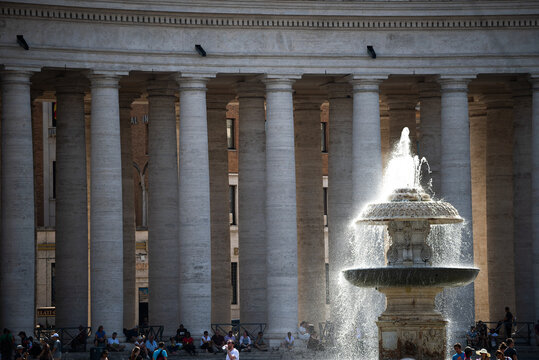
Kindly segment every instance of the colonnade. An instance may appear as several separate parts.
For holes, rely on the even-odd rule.
[[[238,83],[234,94],[207,94],[207,85],[216,74],[185,74],[152,78],[146,85],[149,105],[149,263],[150,323],[164,325],[166,334],[171,334],[181,321],[197,337],[213,323],[230,321],[228,272],[230,257],[227,222],[225,106],[237,93],[240,109],[239,214],[241,322],[267,322],[267,337],[278,338],[297,327],[298,320],[322,321],[331,315],[325,313],[324,259],[321,179],[319,117],[323,97],[293,91],[300,76],[267,75]],[[134,227],[129,172],[129,131],[125,129],[130,103],[140,92],[118,90],[122,74],[93,72],[87,78],[59,78],[56,90],[58,106],[58,180],[56,241],[57,280],[57,326],[77,326],[86,322],[87,286],[91,282],[91,327],[103,326],[113,332],[134,324]],[[35,238],[30,85],[31,71],[3,71],[2,76],[2,148],[0,278],[1,293],[15,295],[0,297],[0,321],[4,327],[32,332],[34,322],[34,259]],[[380,110],[380,86],[389,75],[351,75],[326,85],[330,109],[329,194],[329,250],[330,284],[335,282],[340,271],[350,264],[348,244],[343,237],[352,218],[377,193],[383,170]],[[419,96],[421,108],[422,155],[428,156],[438,190],[468,221],[461,248],[462,261],[473,262],[471,154],[468,94],[470,77],[440,76],[435,82],[423,84]],[[533,79],[531,111],[531,138],[533,218],[539,220],[539,84]],[[90,245],[90,276],[88,281],[86,178],[84,128],[84,90],[91,88]],[[389,139],[405,124],[415,128],[415,104],[408,97],[389,100]],[[474,308],[473,285],[461,290],[460,312],[454,311],[457,326],[466,327]],[[539,299],[539,222],[532,220],[535,292]],[[489,153],[498,162],[497,150],[511,152],[511,143],[501,150],[496,130],[486,127]],[[175,92],[180,98],[179,153],[176,135]],[[489,176],[490,182],[518,171],[508,167]],[[487,117],[499,117],[504,110],[487,104]],[[504,190],[502,185],[486,187],[497,193]],[[330,289],[331,297],[339,294]]]

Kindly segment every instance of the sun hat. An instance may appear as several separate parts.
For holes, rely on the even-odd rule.
[[[481,348],[483,349],[476,351],[476,353],[477,355],[486,354],[488,358],[489,357],[491,356],[485,348]]]

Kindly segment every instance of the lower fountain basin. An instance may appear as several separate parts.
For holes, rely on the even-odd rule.
[[[418,267],[388,266],[389,267],[351,269],[344,271],[344,275],[347,280],[354,285],[360,287],[454,287],[467,285],[475,279],[480,269],[473,267]]]

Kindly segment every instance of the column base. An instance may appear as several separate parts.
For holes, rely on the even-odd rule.
[[[379,360],[386,360],[408,358],[412,358],[416,360],[438,360],[446,357],[446,328],[447,322],[434,307],[435,295],[443,289],[439,288],[386,288],[379,290],[387,296],[387,310],[378,318]]]

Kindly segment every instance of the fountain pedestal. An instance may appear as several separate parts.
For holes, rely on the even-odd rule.
[[[382,313],[377,322],[379,345],[379,360],[390,360],[406,358],[412,358],[418,360],[437,360],[445,358],[446,352],[446,326],[447,322],[435,308],[435,298],[437,293],[441,292],[443,288],[433,287],[391,287],[377,289],[386,295],[387,301],[386,311]]]

